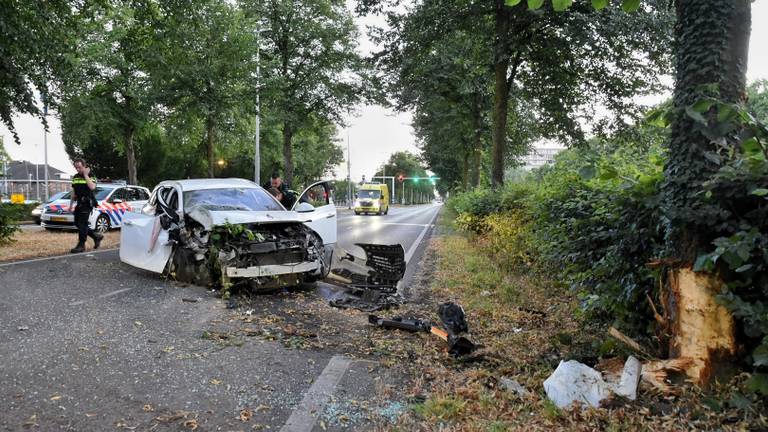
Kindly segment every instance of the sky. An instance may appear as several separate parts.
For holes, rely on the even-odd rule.
[[[364,174],[367,179],[388,159],[390,154],[399,151],[418,152],[412,130],[410,113],[397,113],[383,107],[374,105],[358,106],[354,114],[347,116],[345,127],[340,127],[337,138],[347,154],[347,143],[349,143],[351,166],[351,177],[358,182]],[[21,139],[21,145],[14,144],[11,134],[4,125],[0,125],[0,135],[4,140],[6,150],[13,160],[24,160],[42,164],[44,160],[43,127],[40,120],[27,115],[15,116],[14,122]],[[768,55],[759,42],[768,40],[768,1],[757,1],[752,4],[752,28],[747,75],[749,82],[759,79],[768,79]],[[48,148],[49,165],[69,173],[74,173],[63,145],[59,121],[52,115],[49,119]],[[365,55],[377,49],[366,36],[366,25],[383,25],[383,18],[374,16],[356,18],[360,36],[360,51]],[[345,178],[347,174],[346,162],[334,170],[339,179]],[[348,8],[353,9],[354,0],[347,0]]]

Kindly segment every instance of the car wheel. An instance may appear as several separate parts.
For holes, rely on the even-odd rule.
[[[360,215],[360,212],[355,211],[355,213],[354,211],[355,215]]]
[[[101,214],[97,219],[95,225],[95,231],[96,231],[103,234],[110,230],[110,223],[109,219],[105,214]]]

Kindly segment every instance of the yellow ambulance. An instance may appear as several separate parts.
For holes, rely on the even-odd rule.
[[[354,211],[356,215],[374,213],[378,215],[387,214],[389,209],[390,197],[387,184],[367,183],[362,185],[358,191],[354,206]]]

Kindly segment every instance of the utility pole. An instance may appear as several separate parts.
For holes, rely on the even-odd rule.
[[[47,101],[44,95],[43,99],[44,109],[44,164],[45,186],[45,200],[47,201],[49,197],[49,181],[48,158],[47,135],[47,131],[45,123],[47,119],[48,110]]]
[[[347,130],[348,155],[347,156],[347,166],[348,172],[347,181],[348,191],[347,196],[348,208],[351,209],[352,207],[352,200],[351,171],[351,158],[350,145],[349,130]]]
[[[261,29],[256,29],[256,40],[257,44],[256,49],[256,123],[254,157],[254,183],[261,185],[260,178],[260,37]]]
[[[3,168],[4,190],[4,198],[10,198],[8,193],[7,162],[7,157],[4,152],[0,155],[3,159]],[[4,150],[4,136],[0,135],[0,149]]]

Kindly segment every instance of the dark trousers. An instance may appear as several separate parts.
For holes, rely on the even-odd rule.
[[[85,245],[88,236],[95,238],[94,231],[90,227],[89,222],[89,218],[92,210],[90,207],[81,209],[79,206],[75,209],[74,218],[74,223],[77,228],[78,232],[78,245]]]

